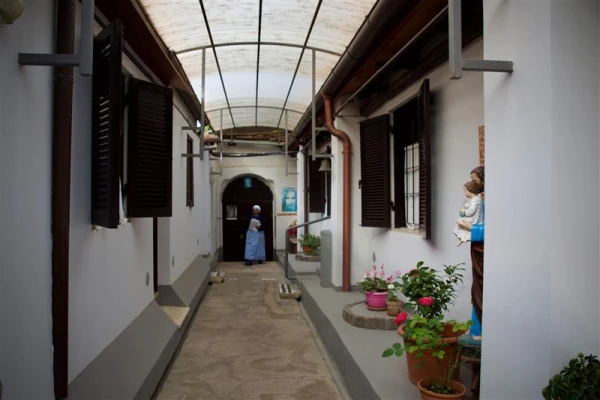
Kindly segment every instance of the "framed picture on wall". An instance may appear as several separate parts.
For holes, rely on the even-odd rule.
[[[297,212],[297,195],[296,188],[288,187],[282,189],[282,212]]]
[[[227,205],[226,208],[226,219],[229,220],[237,220],[237,205]]]

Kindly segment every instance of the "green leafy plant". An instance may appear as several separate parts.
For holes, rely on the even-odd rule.
[[[421,260],[414,269],[403,275],[401,279],[400,290],[405,297],[409,300],[405,306],[409,310],[417,312],[426,317],[434,317],[439,316],[448,311],[448,307],[453,304],[457,294],[456,289],[457,284],[462,283],[463,279],[462,271],[466,270],[460,266],[465,264],[460,264],[451,266],[445,265],[443,271],[439,271],[423,265],[425,264]]]
[[[305,234],[307,235],[301,235],[300,240],[299,238],[300,245],[304,247],[308,247],[314,250],[316,250],[320,249],[321,245],[321,241],[319,236],[314,235],[310,234]]]
[[[541,391],[545,400],[600,400],[600,362],[596,356],[592,355],[586,356],[580,352],[577,357],[570,360],[569,364],[563,368],[561,372],[550,379],[549,384]]]

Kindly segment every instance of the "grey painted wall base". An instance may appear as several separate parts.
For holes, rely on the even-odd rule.
[[[353,399],[369,399],[373,400],[380,399],[380,396],[376,393],[368,379],[356,362],[333,325],[329,319],[303,284],[302,280],[298,280],[298,286],[302,294],[302,303],[313,324],[316,328],[320,339],[327,349],[344,383],[345,387]]]
[[[172,286],[168,285],[158,285],[158,295],[156,301],[159,305],[164,306],[172,306],[185,307],[186,305],[176,292]]]
[[[218,258],[216,254],[209,258],[199,256],[171,287],[166,287],[171,300],[178,298],[183,304],[191,309],[181,328],[174,323],[161,308],[156,301],[152,301],[146,308],[119,336],[95,358],[69,386],[69,399],[117,399],[121,400],[136,399],[150,400],[180,344],[203,295],[207,290],[210,278],[210,272],[216,269]]]

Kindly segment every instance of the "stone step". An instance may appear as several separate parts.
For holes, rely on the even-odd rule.
[[[224,272],[211,272],[211,276],[210,281],[212,283],[222,283],[224,280],[224,276],[225,276]]]
[[[280,284],[278,289],[279,293],[279,297],[283,299],[298,299],[301,295],[301,294],[297,287],[288,283],[284,283],[286,284]]]

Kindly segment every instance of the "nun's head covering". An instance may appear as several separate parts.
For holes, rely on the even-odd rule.
[[[256,205],[254,205],[253,208],[253,210],[258,210],[256,211],[261,212],[261,210],[260,206]]]

